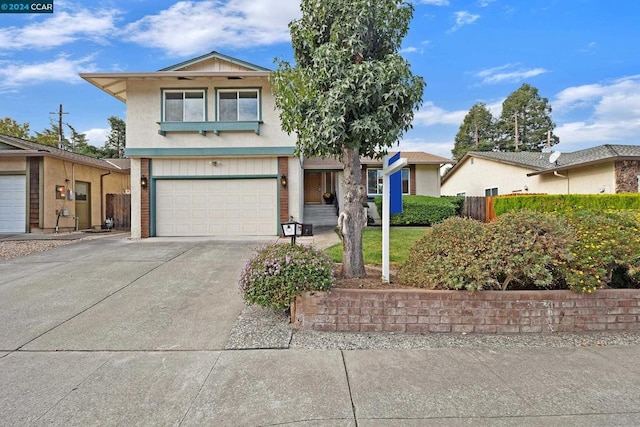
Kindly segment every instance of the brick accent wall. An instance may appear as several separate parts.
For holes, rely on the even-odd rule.
[[[409,187],[410,195],[416,195],[416,169],[415,165],[410,165],[409,168],[410,172],[409,173]]]
[[[146,176],[148,180],[148,184],[146,189],[141,188],[141,237],[146,238],[150,237],[150,195],[151,179],[149,171],[150,171],[150,159],[146,158],[142,158],[140,163],[141,167],[141,176]]]
[[[615,164],[616,189],[616,193],[635,193],[639,192],[638,183],[638,176],[640,176],[640,162],[629,160],[627,161],[616,161]]]
[[[282,175],[286,175],[289,180],[288,157],[278,157],[278,181],[277,185],[280,186],[280,201],[279,199],[280,207],[280,222],[282,223],[289,222],[290,217],[289,210],[289,191],[288,186],[284,187],[281,185],[280,178]]]
[[[599,290],[591,294],[580,294],[570,291],[487,291],[472,293],[465,291],[437,291],[414,289],[384,290],[336,289],[329,292],[316,292],[297,297],[292,309],[292,323],[295,328],[322,331],[425,333],[435,332],[456,333],[522,333],[604,331],[608,330],[623,331],[640,330],[640,290],[631,289]]]
[[[40,168],[41,158],[35,157],[31,157],[29,160],[29,231],[40,228]]]

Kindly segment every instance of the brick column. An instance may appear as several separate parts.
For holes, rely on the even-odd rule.
[[[150,188],[151,184],[150,169],[150,159],[146,158],[140,159],[141,176],[146,176],[148,181],[147,188],[141,188],[141,211],[140,215],[141,219],[141,237],[146,238],[150,237]]]
[[[281,179],[282,175],[287,176],[287,181],[290,181],[288,163],[288,157],[278,157],[278,175],[277,184],[280,188],[280,198],[279,202],[280,206],[280,223],[289,222],[289,186],[283,187],[281,184]]]
[[[29,157],[29,177],[28,175],[29,182],[29,227],[28,232],[32,232],[32,230],[40,228],[40,168],[41,158],[37,157]]]
[[[410,181],[409,185],[410,195],[416,195],[416,166],[414,165],[410,165],[409,170],[410,168],[409,177],[409,181]]]

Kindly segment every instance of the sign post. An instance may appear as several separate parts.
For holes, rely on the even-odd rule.
[[[389,234],[392,192],[395,196],[399,192],[400,202],[399,212],[396,205],[393,213],[398,213],[402,212],[402,188],[401,169],[407,165],[407,158],[400,158],[400,152],[392,157],[385,155],[382,173],[383,177],[382,226],[382,281],[387,283],[390,281],[389,264]],[[391,175],[395,173],[400,173],[399,188],[392,188],[391,184]]]

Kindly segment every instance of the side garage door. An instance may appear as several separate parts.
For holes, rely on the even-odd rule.
[[[156,236],[198,236],[277,235],[277,179],[247,179],[203,180],[158,180],[156,187]]]
[[[23,175],[11,175],[9,176],[0,176],[0,233],[24,233],[26,230],[26,177]]]

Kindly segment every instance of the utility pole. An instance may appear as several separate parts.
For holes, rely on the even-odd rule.
[[[62,142],[63,131],[62,124],[63,126],[63,122],[62,120],[63,114],[70,114],[67,112],[63,112],[63,105],[59,103],[59,111],[57,112],[51,112],[48,114],[58,114],[58,148],[60,149],[64,149]]]

